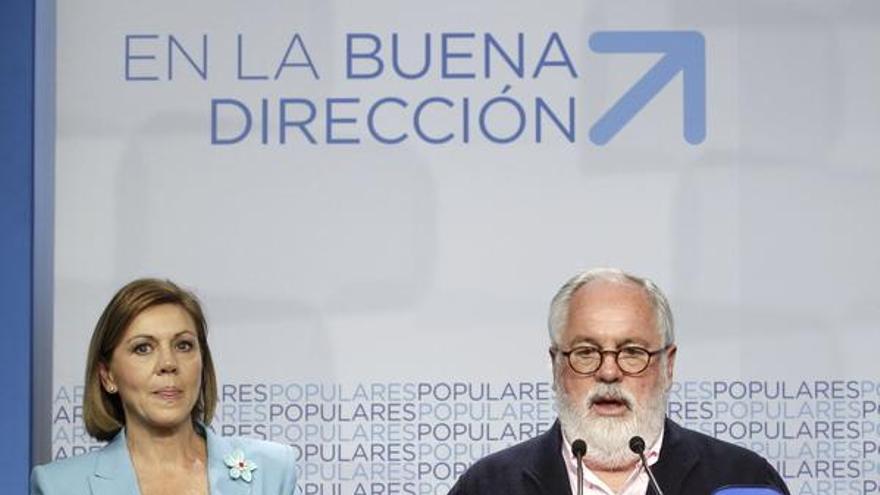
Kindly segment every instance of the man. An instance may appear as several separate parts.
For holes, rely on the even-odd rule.
[[[558,421],[543,435],[483,458],[463,474],[449,494],[455,495],[577,494],[577,461],[571,452],[571,442],[580,438],[588,444],[584,462],[584,494],[637,494],[654,493],[640,459],[629,449],[629,440],[636,435],[644,438],[646,459],[665,495],[707,495],[726,485],[771,485],[787,495],[789,491],[775,470],[764,459],[747,450],[683,428],[664,417],[676,356],[672,317],[666,297],[653,282],[615,269],[597,269],[574,276],[560,289],[551,303],[549,325]]]

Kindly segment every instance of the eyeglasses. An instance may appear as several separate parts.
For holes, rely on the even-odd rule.
[[[570,367],[575,373],[586,376],[593,375],[601,368],[606,354],[613,354],[616,364],[624,375],[638,375],[647,369],[650,364],[652,357],[671,348],[672,343],[654,351],[649,351],[644,348],[636,346],[629,346],[616,350],[605,350],[592,346],[580,346],[567,351],[557,351],[567,358]]]

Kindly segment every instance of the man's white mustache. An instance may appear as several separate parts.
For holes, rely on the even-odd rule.
[[[635,399],[632,394],[625,390],[619,385],[606,384],[600,383],[593,387],[584,400],[588,407],[599,401],[610,400],[614,400],[622,402],[628,409],[632,410],[635,403]]]

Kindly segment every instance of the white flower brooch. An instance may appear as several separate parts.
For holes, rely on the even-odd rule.
[[[246,459],[242,450],[235,450],[224,458],[224,462],[229,468],[229,474],[232,479],[241,479],[246,482],[251,482],[253,478],[252,472],[257,469],[258,466],[253,462]]]

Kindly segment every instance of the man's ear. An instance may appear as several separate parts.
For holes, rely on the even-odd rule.
[[[675,361],[677,353],[677,345],[673,345],[667,352],[667,358],[666,369],[667,381],[670,385],[672,383],[674,376],[674,369]]]
[[[550,360],[551,364],[551,368],[553,372],[554,379],[555,381],[556,375],[556,358],[557,350],[553,347],[549,347],[548,349],[548,353]]]
[[[555,393],[559,385],[557,382],[557,378],[558,376],[556,368],[556,362],[555,355],[556,357],[556,352],[552,346],[548,350],[548,354],[550,358],[551,366],[551,371],[553,379],[552,382],[552,389]]]

